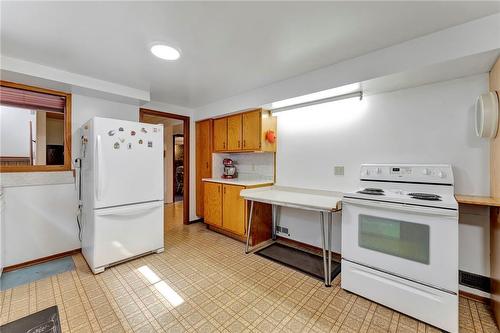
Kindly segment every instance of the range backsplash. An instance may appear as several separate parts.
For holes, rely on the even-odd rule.
[[[262,180],[274,180],[274,153],[215,153],[212,155],[213,161],[212,176],[215,178],[220,178],[223,173],[223,164],[222,162],[224,158],[230,158],[234,160],[238,171],[238,179],[251,180],[257,179]]]

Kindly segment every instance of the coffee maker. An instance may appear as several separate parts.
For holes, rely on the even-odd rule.
[[[232,179],[237,178],[237,170],[235,164],[235,163],[232,159],[226,158],[224,160],[223,158],[224,171],[222,177],[222,178],[227,179]]]

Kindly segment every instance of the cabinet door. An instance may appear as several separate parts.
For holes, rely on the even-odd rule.
[[[213,127],[214,131],[213,136],[214,150],[217,151],[223,151],[227,150],[227,118],[221,118],[219,119],[215,119],[213,122]]]
[[[240,191],[246,187],[241,186],[229,185],[223,185],[223,228],[236,234],[241,235],[245,235],[245,220],[246,212],[245,201],[240,195]]]
[[[243,113],[242,118],[243,150],[260,150],[261,138],[261,110],[256,110],[258,111],[254,111]]]
[[[222,184],[209,182],[204,182],[204,219],[205,223],[221,227],[222,225]]]
[[[204,178],[210,178],[212,174],[212,120],[207,120],[196,123],[196,215],[203,218],[204,212],[204,188],[202,180]]]
[[[227,144],[228,150],[234,151],[237,150],[241,150],[242,140],[242,114],[227,117]]]

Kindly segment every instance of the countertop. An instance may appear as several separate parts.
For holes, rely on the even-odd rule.
[[[255,186],[268,185],[272,185],[273,181],[271,180],[255,179],[242,179],[238,178],[234,179],[210,178],[203,178],[202,181],[219,183],[226,184],[234,185],[247,186]]]
[[[495,207],[500,207],[500,198],[489,197],[479,196],[472,196],[456,194],[455,196],[458,203],[465,204],[477,205]]]
[[[244,199],[289,207],[294,207],[309,210],[320,210],[337,211],[341,209],[341,202],[343,194],[341,192],[320,190],[315,190],[299,188],[279,186],[269,186],[252,189],[241,190],[241,195]]]

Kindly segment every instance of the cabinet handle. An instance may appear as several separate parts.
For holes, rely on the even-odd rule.
[[[243,147],[246,147],[246,140],[243,140]]]
[[[224,194],[226,194],[226,188],[224,186]]]
[[[220,186],[218,186],[218,193],[220,193]]]
[[[226,143],[224,141],[223,143],[223,147],[225,150],[226,146]]]
[[[206,167],[208,170],[209,166],[209,163],[207,161],[206,163]]]
[[[241,147],[240,142],[240,140],[238,140],[238,148],[240,148]]]

